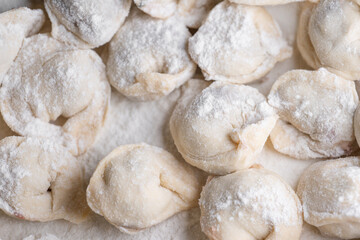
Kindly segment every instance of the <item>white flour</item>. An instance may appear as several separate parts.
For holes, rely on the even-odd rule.
[[[120,144],[126,144],[143,142],[164,148],[180,159],[180,155],[176,150],[169,132],[168,122],[172,111],[179,96],[181,90],[176,90],[170,95],[155,102],[138,103],[129,101],[115,91],[112,92],[111,107],[109,117],[93,148],[85,155],[80,158],[85,168],[85,176],[88,181],[98,162]],[[71,224],[65,221],[58,221],[43,223],[23,221],[11,218],[0,212],[0,239],[4,240],[13,239],[21,239],[31,236],[38,238],[51,234],[60,239],[110,239],[133,240],[207,240],[201,232],[199,222],[200,212],[197,208],[190,211],[181,213],[158,225],[136,235],[129,235],[123,234],[101,217],[96,215],[91,216],[91,220],[79,225]],[[276,172],[289,182],[291,186],[295,187],[298,179],[303,170],[314,161],[307,161],[291,159],[274,151],[272,145],[268,142],[259,158],[259,162],[266,168]],[[298,10],[298,4],[291,4],[282,6],[268,8],[279,23],[287,39],[293,44],[296,27],[296,18]],[[272,84],[278,76],[290,69],[306,67],[296,51],[293,58],[276,65],[275,69],[263,79],[251,85],[257,87],[263,94],[267,94]],[[304,224],[302,240],[310,240],[330,239],[321,237],[314,228]],[[0,137],[4,136],[6,131],[0,119]],[[13,4],[12,0],[4,1],[9,5]],[[19,1],[20,5],[25,1]]]

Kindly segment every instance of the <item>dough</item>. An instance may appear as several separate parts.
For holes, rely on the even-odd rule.
[[[12,66],[4,77],[3,85],[0,91],[0,107],[4,120],[12,130],[23,136],[29,136],[48,137],[67,146],[75,156],[85,152],[92,144],[105,119],[110,99],[110,87],[106,77],[105,67],[98,55],[91,50],[75,50],[68,47],[46,34],[39,34],[24,40],[24,44]],[[63,126],[58,126],[50,122],[58,119],[60,117],[68,118]]]
[[[275,149],[280,152],[293,157],[301,159],[314,158],[334,158],[350,154],[357,149],[354,133],[354,114],[359,102],[354,82],[346,80],[322,68],[316,71],[296,70],[290,71],[281,76],[274,84],[268,97],[270,103],[277,111],[282,121],[278,121],[277,125],[271,133],[270,137]]]
[[[176,159],[169,153],[163,149],[145,144],[135,144],[133,145],[124,145],[117,148],[101,161],[97,167],[90,181],[87,191],[87,200],[89,205],[94,212],[103,216],[112,224],[125,233],[134,233],[157,224],[173,215],[177,213],[197,206],[197,202],[201,191],[201,186],[195,174],[192,169]]]
[[[286,4],[294,2],[298,2],[307,1],[305,0],[228,0],[231,2],[239,4],[256,5],[275,5]],[[312,2],[316,2],[319,0],[307,0]]]
[[[186,27],[177,18],[173,17],[166,20],[155,19],[133,8],[132,12],[124,25],[118,32],[110,43],[109,50],[109,55],[107,63],[107,71],[110,82],[119,92],[134,100],[144,101],[157,99],[168,94],[191,78],[196,69],[196,64],[192,62],[187,52],[187,43],[190,33]]]
[[[201,217],[200,221],[202,230],[210,239],[223,240],[275,240],[296,240],[300,239],[303,221],[302,216],[301,203],[292,188],[282,179],[277,175],[268,170],[262,169],[251,168],[211,179],[204,187],[200,199]]]
[[[204,19],[205,19],[212,8],[222,0],[179,0],[178,7],[178,12],[184,21],[186,25],[190,28],[198,29],[201,25]]]
[[[31,221],[39,221],[44,222],[59,219],[64,219],[74,223],[79,223],[85,220],[89,212],[86,202],[83,186],[83,180],[82,171],[76,159],[64,148],[47,139],[41,138],[9,137],[0,141],[0,209],[10,216]]]
[[[320,61],[318,58],[314,48],[312,44],[308,33],[309,29],[308,27],[309,25],[309,20],[311,16],[313,9],[316,5],[312,3],[305,3],[303,4],[302,5],[299,20],[297,34],[297,45],[302,57],[309,66],[314,69],[318,69],[321,65]]]
[[[177,8],[177,1],[179,0],[134,0],[134,2],[139,9],[151,16],[155,18],[159,18],[164,19],[169,17],[173,15],[175,12]]]
[[[309,34],[310,42],[304,43],[298,42],[309,47],[303,48],[299,48],[303,56],[310,66],[318,68],[322,66],[327,68],[331,71],[345,78],[352,80],[356,80],[360,79],[360,70],[359,66],[360,62],[360,1],[342,0],[337,0],[327,1],[321,0],[318,4],[311,7],[305,7],[303,11],[312,11],[300,24],[304,25],[299,28],[298,34],[303,35]],[[313,62],[306,57],[313,54],[308,52],[314,48],[318,61]],[[307,37],[301,36],[297,39],[306,39]]]
[[[24,38],[32,35],[38,32],[42,26],[45,20],[44,14],[42,10],[32,10],[28,8],[23,7],[23,8],[14,9],[0,14],[0,86],[4,75],[7,71],[11,65],[21,47]]]
[[[337,237],[343,239],[356,239],[360,238],[360,157],[349,157],[341,159],[318,162],[312,165],[304,172],[299,181],[297,193],[303,205],[304,216],[304,220],[308,223],[317,227],[323,235],[331,237]]]
[[[277,24],[269,13],[264,8],[260,7],[241,5],[224,1],[214,7],[211,11],[203,24],[196,33],[196,34],[189,39],[189,52],[192,58],[202,70],[206,80],[213,80],[230,82],[235,83],[247,83],[259,79],[268,73],[278,61],[281,61],[290,57],[292,53],[292,49],[288,46]]]
[[[52,23],[52,31],[51,33],[53,37],[70,45],[81,48],[94,48],[103,45],[111,40],[111,39],[123,23],[129,12],[132,0],[111,0],[91,1],[90,4],[88,0],[45,0],[45,7],[50,19]]]
[[[212,174],[226,174],[240,169],[247,168],[253,164],[255,156],[260,153],[266,141],[278,118],[273,108],[268,105],[265,97],[254,88],[248,86],[227,84],[218,82],[213,84],[194,97],[190,97],[186,96],[180,99],[170,119],[170,130],[178,150],[186,161],[192,165]]]

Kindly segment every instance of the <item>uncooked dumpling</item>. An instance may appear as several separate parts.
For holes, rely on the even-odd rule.
[[[46,34],[39,34],[24,40],[24,44],[12,66],[4,77],[2,87],[0,91],[0,107],[4,120],[12,130],[23,136],[31,136],[48,137],[67,146],[73,154],[78,155],[85,152],[92,144],[105,119],[110,99],[110,87],[106,77],[105,67],[98,55],[93,50],[75,50],[70,48]],[[58,126],[50,122],[58,119],[60,117],[68,118],[63,126]]]
[[[265,97],[254,88],[248,86],[219,83],[214,83],[199,94],[195,96],[191,97],[186,96],[180,99],[170,119],[170,130],[178,150],[187,162],[207,172],[215,174],[225,174],[251,166],[255,160],[254,158],[262,149],[266,141],[278,118],[274,110],[267,102]]]
[[[356,239],[360,238],[360,157],[349,157],[347,158],[318,162],[312,165],[304,172],[299,181],[297,193],[302,202],[304,214],[304,220],[308,223],[317,227],[323,235],[331,237],[337,237],[343,239]]]
[[[155,19],[133,8],[132,12],[125,24],[120,29],[110,43],[109,50],[109,56],[107,62],[107,71],[110,82],[119,92],[132,99],[142,101],[153,100],[163,96],[167,95],[192,77],[196,69],[196,65],[190,58],[187,52],[187,43],[188,39],[191,35],[186,26],[175,17],[172,17],[166,20]]]
[[[192,58],[202,70],[206,80],[215,80],[236,83],[247,83],[258,79],[264,76],[273,68],[276,63],[290,57],[292,53],[292,49],[288,45],[283,37],[279,27],[270,14],[265,9],[261,7],[241,5],[224,1],[217,5],[213,8],[204,22],[194,36],[189,39],[189,52]]]
[[[77,0],[45,0],[45,7],[50,19],[52,23],[52,31],[51,33],[53,37],[66,43],[81,48],[92,48],[97,47],[109,42],[119,28],[123,23],[129,12],[132,0],[103,0],[99,1]]]
[[[3,76],[7,71],[18,53],[22,45],[24,38],[32,35],[38,32],[42,26],[45,20],[44,14],[42,10],[32,10],[24,7],[8,11],[0,14],[0,87],[2,80]]]
[[[298,32],[298,44],[304,46],[298,48],[309,65],[316,68],[325,67],[330,71],[350,80],[356,80],[360,79],[360,8],[360,1],[344,0],[321,0],[318,4],[308,5],[304,7],[304,17]],[[309,56],[314,49],[316,56],[316,61],[312,60]],[[308,33],[309,38],[305,37]]]
[[[280,152],[299,159],[316,158],[334,158],[351,154],[357,147],[354,134],[354,114],[359,102],[354,82],[349,81],[329,72],[322,68],[316,71],[295,70],[287,72],[278,79],[274,84],[268,98],[270,103],[277,111],[281,119],[277,124],[270,136],[275,149]]]
[[[83,188],[83,180],[82,171],[76,159],[65,149],[51,141],[41,138],[8,137],[0,141],[0,209],[11,216],[27,220],[44,222],[59,219],[64,219],[75,223],[79,223],[85,220],[90,210],[88,208],[86,203],[85,192]]]
[[[169,17],[173,15],[175,12],[177,8],[177,0],[134,0],[134,2],[139,9],[151,16],[155,18],[159,18],[164,19]]]
[[[134,233],[157,224],[162,221],[177,213],[197,206],[197,202],[201,191],[201,186],[195,174],[192,169],[176,159],[169,153],[163,149],[145,144],[135,144],[133,145],[124,145],[117,148],[101,161],[97,167],[90,181],[87,191],[87,200],[89,205],[94,212],[103,216],[112,224],[125,233]]]
[[[307,1],[316,2],[319,0],[228,0],[231,2],[240,4],[253,5],[275,5],[286,4],[294,2],[300,2]]]
[[[187,26],[190,28],[194,28],[196,29],[200,27],[202,23],[205,19],[212,8],[222,0],[179,0],[178,7],[178,12]]]
[[[265,169],[260,169],[252,168],[250,169],[242,170],[228,175],[214,178],[209,181],[203,189],[200,200],[201,216],[200,222],[202,230],[210,239],[223,240],[299,240],[303,222],[302,215],[301,204],[295,193],[289,185],[277,175]]]

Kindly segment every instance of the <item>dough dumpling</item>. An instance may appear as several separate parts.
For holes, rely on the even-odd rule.
[[[28,8],[23,7],[23,8],[14,9],[0,14],[0,87],[2,80],[3,76],[7,71],[18,53],[22,45],[24,38],[32,35],[38,32],[43,25],[45,20],[44,14],[42,10],[32,10]]]
[[[83,177],[81,168],[76,159],[64,148],[47,139],[40,138],[9,137],[0,141],[0,209],[10,216],[32,221],[39,221],[44,222],[59,219],[64,219],[74,223],[79,223],[85,220],[90,211],[86,203],[85,191],[83,188]]]
[[[155,18],[165,19],[173,15],[175,12],[177,8],[177,0],[134,0],[135,5],[141,10],[151,16]]]
[[[143,101],[153,100],[163,96],[167,95],[192,77],[196,69],[196,65],[190,58],[187,52],[187,43],[188,39],[191,35],[186,26],[175,17],[172,17],[166,20],[155,19],[133,8],[132,12],[126,22],[120,29],[110,43],[107,64],[107,71],[110,82],[119,92],[132,99]]]
[[[253,5],[275,5],[286,4],[294,2],[302,2],[307,0],[230,0],[229,1],[231,2],[240,4]],[[319,0],[309,0],[307,1],[316,2]]]
[[[254,163],[254,158],[262,149],[269,135],[275,124],[278,117],[273,109],[267,102],[265,97],[254,88],[247,86],[239,85],[225,84],[218,82],[205,89],[198,95],[191,97],[184,97],[180,99],[170,119],[170,127],[171,133],[178,150],[186,161],[190,164],[212,174],[225,174],[233,172],[237,170],[250,167]]]
[[[123,23],[129,12],[132,0],[103,0],[99,1],[87,0],[45,0],[45,7],[50,19],[52,23],[52,31],[51,33],[53,37],[70,45],[81,48],[94,48],[103,45],[111,40],[111,39]]]
[[[359,102],[354,82],[349,81],[329,72],[326,69],[322,68],[316,71],[296,70],[290,71],[281,76],[274,84],[268,97],[270,105],[274,107],[279,115],[280,119],[271,133],[270,137],[275,149],[280,152],[299,159],[316,158],[335,158],[350,154],[357,149],[354,133],[354,114]]]
[[[301,204],[297,196],[291,187],[277,175],[265,169],[249,168],[251,169],[242,170],[225,176],[215,177],[208,182],[203,189],[200,200],[201,216],[200,220],[202,231],[212,240],[296,240],[300,239],[303,221],[302,216]]]
[[[178,11],[183,20],[188,27],[196,29],[200,27],[202,23],[212,8],[222,0],[179,0],[178,7]]]
[[[343,239],[356,239],[360,238],[360,157],[349,157],[341,159],[324,161],[318,162],[312,165],[304,172],[299,181],[297,193],[302,203],[304,214],[304,220],[308,223],[317,227],[323,235],[330,237],[335,237]]]
[[[0,109],[6,123],[13,131],[23,136],[50,137],[55,141],[63,143],[75,155],[79,155],[87,150],[92,144],[105,119],[110,99],[110,87],[106,77],[105,66],[99,56],[93,50],[75,50],[70,48],[46,34],[39,34],[24,40],[23,46],[14,62],[5,76],[0,91]],[[66,122],[61,126],[52,123],[61,117],[67,118]]]
[[[310,4],[304,7],[303,12],[304,17],[300,24],[298,32],[298,42],[300,51],[309,65],[315,68],[325,67],[330,71],[350,80],[360,80],[360,2],[349,0],[322,0],[317,4]],[[314,54],[310,51],[315,51],[316,59],[308,57]]]
[[[268,73],[274,66],[278,62],[291,57],[292,50],[282,36],[281,30],[270,14],[263,7],[249,6],[236,4],[223,1],[213,8],[200,28],[189,40],[189,52],[192,58],[202,70],[206,80],[213,80],[230,82],[235,83],[247,83],[259,79]]]
[[[117,148],[102,160],[97,167],[90,181],[87,191],[87,201],[92,210],[96,213],[103,216],[112,224],[125,233],[134,233],[155,225],[177,213],[197,206],[197,202],[201,191],[201,186],[195,173],[191,167],[186,165],[173,157],[169,152],[157,147],[144,144],[135,144],[133,145],[124,145]]]

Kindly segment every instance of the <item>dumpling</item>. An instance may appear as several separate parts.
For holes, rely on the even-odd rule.
[[[2,80],[3,76],[7,71],[18,53],[22,45],[24,38],[32,35],[38,32],[43,25],[45,20],[45,16],[42,10],[32,10],[28,8],[23,7],[23,8],[14,9],[0,14],[0,87]]]
[[[318,162],[312,165],[304,172],[299,181],[297,193],[302,203],[304,214],[304,220],[308,223],[317,227],[323,235],[331,237],[337,237],[343,239],[356,239],[360,238],[360,157],[349,157],[341,159],[324,161]]]
[[[8,126],[19,135],[28,136],[48,137],[67,146],[74,155],[79,155],[87,150],[92,145],[99,130],[104,123],[110,99],[110,87],[106,77],[105,67],[98,55],[93,50],[75,50],[68,47],[46,34],[39,34],[24,40],[24,44],[12,66],[4,77],[3,84],[0,90],[0,106],[3,117]],[[61,127],[53,123],[61,117],[67,118],[65,122]]]
[[[350,154],[357,149],[354,133],[354,115],[359,101],[354,82],[349,81],[329,72],[322,68],[316,71],[296,70],[290,71],[281,76],[274,84],[268,97],[269,104],[275,108],[280,118],[270,136],[272,142],[276,150],[287,155],[300,159],[315,158],[334,158]]]
[[[201,216],[200,222],[202,230],[210,239],[223,240],[294,240],[300,239],[303,221],[302,216],[301,204],[297,196],[291,187],[277,175],[265,169],[249,168],[251,169],[242,170],[225,176],[215,177],[208,182],[203,189],[200,200]]]
[[[59,219],[64,219],[74,223],[79,223],[85,220],[90,211],[86,203],[85,192],[83,188],[83,177],[81,168],[76,159],[67,151],[62,147],[49,140],[42,138],[9,137],[0,141],[0,209],[11,216],[27,220],[44,222]]]
[[[178,12],[187,26],[190,28],[194,28],[195,29],[199,28],[204,20],[205,19],[212,8],[222,0],[179,0],[178,7]]]
[[[282,36],[281,30],[270,14],[262,7],[249,6],[236,4],[223,1],[213,8],[200,28],[189,40],[189,52],[192,58],[202,70],[206,80],[213,80],[230,82],[235,83],[247,83],[259,79],[268,73],[274,66],[278,62],[291,57],[292,50]]]
[[[187,52],[187,41],[191,34],[183,23],[178,21],[178,18],[173,17],[166,20],[154,19],[134,8],[124,26],[122,26],[110,43],[109,48],[109,54],[107,62],[107,73],[111,84],[121,93],[131,99],[143,101],[154,100],[167,95],[192,77],[196,69],[196,65],[190,58]]]
[[[87,201],[92,210],[96,213],[103,216],[112,224],[125,233],[133,233],[150,227],[168,218],[177,213],[197,206],[197,202],[200,194],[201,188],[200,182],[192,169],[176,159],[169,153],[163,149],[145,144],[122,145],[113,151],[99,163],[90,181],[87,191]]]
[[[309,65],[314,68],[324,67],[342,77],[352,80],[356,80],[360,79],[360,14],[360,6],[358,1],[346,0],[322,0],[317,4],[308,4],[303,8],[302,19],[300,22],[298,33],[298,41],[299,49],[304,58]]]
[[[212,174],[225,174],[233,172],[237,170],[250,167],[255,161],[254,157],[261,151],[266,141],[278,118],[274,110],[267,102],[265,97],[254,88],[248,86],[227,84],[218,82],[205,89],[198,95],[191,97],[186,96],[180,99],[170,119],[170,127],[171,133],[178,150],[186,161],[190,164]]]
[[[171,16],[176,12],[177,6],[177,1],[179,0],[134,0],[135,5],[142,11],[147,14],[155,18],[165,19]]]
[[[319,0],[228,0],[231,2],[240,4],[253,5],[275,5],[286,4],[294,2],[300,2],[307,1],[316,2]]]
[[[81,48],[92,48],[100,46],[110,41],[113,36],[123,23],[129,12],[132,0],[105,0],[99,1],[77,0],[45,0],[45,7],[50,19],[52,23],[52,31],[51,33],[53,37],[70,45]]]

